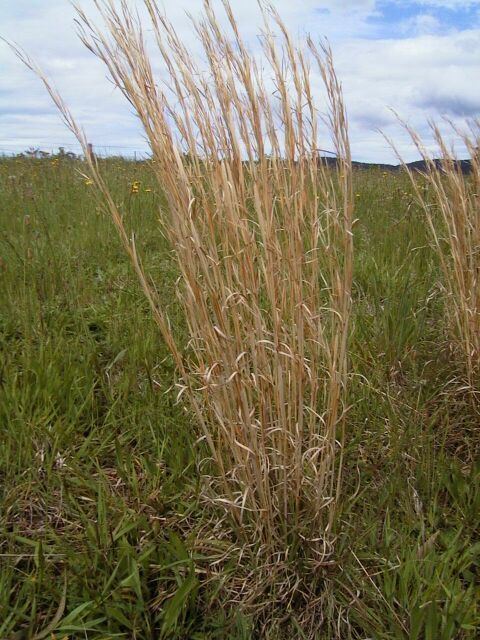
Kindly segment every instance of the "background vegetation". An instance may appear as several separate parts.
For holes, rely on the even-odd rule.
[[[110,220],[100,210],[92,184],[82,176],[82,162],[69,159],[2,159],[0,168],[0,638],[86,637],[91,638],[193,638],[310,637],[299,625],[295,603],[266,629],[225,599],[221,580],[237,569],[226,561],[217,572],[213,562],[221,558],[221,539],[202,554],[192,550],[191,539],[209,516],[197,499],[198,480],[195,425],[175,401],[173,364]],[[319,595],[324,601],[320,638],[441,639],[478,637],[480,589],[478,414],[463,386],[446,325],[439,260],[407,175],[369,170],[354,173],[357,224],[355,228],[354,321],[350,348],[353,379],[350,387],[343,509],[334,563],[319,569]],[[128,226],[134,228],[147,271],[154,275],[180,338],[185,330],[175,310],[175,269],[157,222],[160,195],[149,165],[110,159],[102,167]]]

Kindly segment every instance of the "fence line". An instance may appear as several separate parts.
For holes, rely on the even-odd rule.
[[[50,141],[44,143],[36,141],[36,144],[25,147],[16,143],[1,142],[0,151],[1,155],[15,156],[21,154],[34,157],[42,157],[44,153],[52,156],[56,156],[69,153],[73,153],[79,157],[83,157],[83,152],[79,144],[71,143],[63,143]],[[128,159],[141,160],[145,160],[151,157],[151,152],[148,148],[140,149],[138,147],[126,145],[94,145],[89,143],[90,150],[98,157],[105,158],[116,156]],[[331,151],[320,148],[316,150],[320,157],[334,158],[337,155]],[[9,146],[14,148],[9,149]]]

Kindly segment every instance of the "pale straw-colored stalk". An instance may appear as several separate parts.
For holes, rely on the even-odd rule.
[[[186,353],[177,344],[167,316],[166,305],[144,272],[133,242],[83,135],[67,108],[45,79],[45,83],[67,123],[83,146],[90,173],[105,202],[138,275],[161,332],[174,357],[180,375],[178,396],[188,404],[208,445],[212,459],[208,494],[226,511],[239,539],[256,545],[262,558],[287,557],[293,552],[321,561],[331,549],[333,522],[341,496],[347,377],[347,348],[351,310],[353,197],[351,159],[344,103],[329,49],[308,40],[303,48],[295,44],[275,10],[264,7],[261,64],[244,43],[229,4],[223,3],[227,24],[223,29],[209,1],[205,2],[203,19],[191,22],[204,55],[200,63],[153,0],[145,0],[165,75],[160,78],[152,70],[141,23],[125,2],[94,1],[104,23],[99,29],[78,9],[81,39],[105,63],[114,81],[133,106],[142,123],[153,154],[153,167],[168,204],[161,212],[161,226],[171,245],[180,274],[178,294],[190,339]],[[319,118],[310,79],[312,63],[322,79],[327,101],[328,118]],[[336,166],[327,167],[318,153],[320,133],[332,139],[338,159]]]
[[[443,284],[446,294],[445,310],[452,344],[456,346],[456,350],[463,367],[464,378],[473,392],[480,392],[480,152],[479,122],[473,122],[469,131],[461,131],[451,123],[451,130],[463,143],[470,158],[470,172],[465,174],[453,149],[449,146],[437,125],[430,126],[441,157],[435,162],[419,135],[407,124],[402,122],[426,165],[420,181],[418,172],[407,169],[418,201],[423,209],[439,259],[443,275]]]

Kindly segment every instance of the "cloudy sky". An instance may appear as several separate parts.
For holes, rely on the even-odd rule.
[[[354,159],[366,161],[393,161],[393,154],[377,129],[392,137],[406,160],[418,158],[391,111],[392,107],[428,139],[427,119],[447,117],[460,125],[470,118],[480,117],[480,0],[273,0],[272,4],[278,9],[294,36],[300,38],[308,32],[315,38],[327,37],[332,45],[338,74],[342,80],[349,117]],[[147,149],[139,123],[122,97],[107,79],[104,67],[78,41],[74,23],[74,11],[68,0],[0,0],[0,35],[26,49],[50,77],[97,148],[107,153],[142,153]],[[49,150],[62,146],[74,150],[78,149],[70,133],[66,130],[39,81],[23,67],[4,43],[0,41],[0,153],[19,151],[34,146]],[[255,48],[260,22],[256,0],[230,0],[246,39]],[[198,13],[202,0],[163,0],[162,7],[189,43],[193,33],[184,12]],[[91,15],[95,15],[92,0],[79,0],[79,4]],[[132,4],[140,6],[142,0],[131,0]]]

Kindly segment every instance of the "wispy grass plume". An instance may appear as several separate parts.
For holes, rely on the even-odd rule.
[[[424,211],[440,261],[447,296],[446,309],[453,343],[464,367],[465,378],[472,390],[480,390],[480,203],[479,199],[480,185],[480,150],[479,122],[474,122],[468,132],[462,132],[452,125],[452,130],[462,141],[469,155],[470,163],[468,174],[462,171],[462,164],[441,133],[438,125],[432,124],[432,132],[440,153],[440,159],[435,162],[418,134],[409,125],[404,125],[425,163],[427,168],[423,175],[424,186],[419,182],[417,172],[408,171],[417,198]]]
[[[92,177],[101,193],[137,272],[161,332],[174,357],[180,376],[178,397],[187,402],[210,449],[211,459],[207,493],[227,514],[239,541],[253,546],[261,565],[301,558],[314,566],[323,564],[331,551],[333,522],[341,494],[347,375],[347,347],[351,309],[353,197],[351,160],[346,113],[330,50],[309,40],[302,47],[295,45],[275,10],[263,9],[262,65],[244,44],[229,3],[223,2],[228,28],[224,30],[209,1],[205,2],[203,19],[191,22],[204,55],[201,63],[152,0],[145,0],[166,76],[162,78],[162,89],[147,54],[142,25],[125,3],[95,1],[104,23],[97,29],[79,9],[78,17],[83,43],[105,63],[114,81],[138,113],[151,147],[154,168],[167,202],[159,221],[174,253],[180,274],[178,293],[189,334],[188,350],[184,351],[175,340],[162,300],[144,270],[120,213],[86,144],[87,140],[54,90],[45,82],[65,120],[82,144]],[[312,63],[323,78],[329,116],[319,119],[310,78]],[[333,140],[338,163],[328,168],[319,155],[320,135]]]

